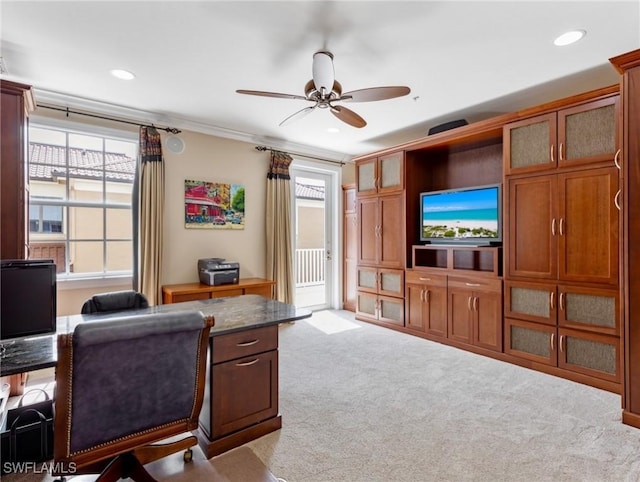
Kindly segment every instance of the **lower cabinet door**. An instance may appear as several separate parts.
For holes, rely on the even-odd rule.
[[[356,315],[372,319],[376,319],[377,317],[378,299],[377,295],[365,292],[359,291],[357,292]]]
[[[404,299],[384,296],[378,296],[379,316],[379,321],[400,326],[404,326]]]
[[[620,342],[619,337],[559,328],[559,350],[558,365],[565,369],[616,382],[621,382],[620,351]]]
[[[472,326],[473,304],[473,295],[472,291],[461,289],[457,289],[449,287],[448,294],[449,303],[448,320],[448,337],[449,339],[465,343],[472,344]]]
[[[513,355],[526,359],[545,364],[555,366],[557,358],[556,328],[553,326],[505,318],[505,343],[504,352]]]
[[[474,292],[473,306],[475,313],[473,336],[474,345],[501,352],[503,344],[502,341],[502,297],[501,292]]]
[[[278,354],[277,349],[214,365],[212,377],[214,394],[211,414],[213,421],[213,438],[219,438],[278,415]]]
[[[405,308],[405,326],[410,330],[446,338],[447,334],[447,292],[446,287],[431,286],[407,283],[405,291],[406,295]]]

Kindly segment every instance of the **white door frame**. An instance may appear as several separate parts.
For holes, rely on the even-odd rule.
[[[295,177],[302,177],[316,173],[328,176],[330,182],[326,185],[325,196],[325,230],[327,237],[327,243],[330,247],[331,257],[325,275],[325,282],[329,287],[326,302],[328,308],[339,309],[341,301],[341,281],[342,277],[341,268],[342,253],[340,212],[342,200],[337,188],[341,185],[342,172],[340,166],[327,163],[296,159],[294,155],[294,160],[289,167],[292,180],[292,214],[295,213]],[[295,225],[291,235],[295,236]],[[297,222],[296,214],[294,214],[294,222]],[[295,237],[291,245],[295,247]]]

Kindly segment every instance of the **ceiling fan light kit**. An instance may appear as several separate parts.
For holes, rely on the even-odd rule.
[[[261,91],[245,90],[236,90],[237,93],[252,95],[308,101],[313,103],[314,105],[303,108],[284,119],[279,125],[282,126],[304,117],[317,108],[327,109],[340,120],[354,127],[359,128],[366,126],[366,121],[352,110],[340,105],[333,105],[337,102],[367,102],[383,100],[404,96],[410,93],[409,87],[403,86],[392,86],[368,88],[342,93],[342,86],[335,78],[335,73],[333,63],[333,53],[326,51],[318,51],[313,55],[312,74],[313,78],[307,82],[304,88],[304,96]]]

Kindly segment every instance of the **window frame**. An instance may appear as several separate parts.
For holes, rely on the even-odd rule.
[[[103,138],[103,148],[105,139],[138,144],[139,140],[138,133],[122,129],[115,129],[93,124],[32,115],[29,120],[29,129],[33,128],[60,131],[64,133],[67,139],[66,149],[68,149],[68,134],[72,134],[97,137]],[[47,205],[60,206],[63,210],[63,230],[59,239],[65,243],[67,254],[71,242],[84,241],[80,238],[71,240],[69,232],[68,209],[72,207],[83,207],[102,208],[103,226],[106,226],[107,211],[111,209],[125,209],[130,211],[133,218],[133,207],[136,203],[132,199],[130,204],[107,201],[105,190],[102,201],[97,202],[69,201],[68,196],[69,185],[67,181],[67,199],[59,199],[52,203],[53,199],[34,196],[30,193],[29,206],[33,205],[42,206]],[[58,287],[64,289],[111,287],[122,285],[130,285],[133,278],[133,264],[129,270],[87,273],[67,273],[67,265],[64,272],[57,275]],[[112,241],[129,241],[133,244],[135,238],[133,231],[131,240],[117,237],[108,238],[104,229],[100,240],[91,240],[102,242],[103,255],[105,257],[108,243]],[[107,181],[104,176],[105,170],[103,165],[103,176],[101,181],[104,187]],[[69,261],[65,253],[65,264]],[[28,170],[27,179],[31,182]],[[103,269],[106,261],[106,257],[103,260]],[[29,166],[32,160],[28,158]],[[47,233],[32,233],[39,235]]]

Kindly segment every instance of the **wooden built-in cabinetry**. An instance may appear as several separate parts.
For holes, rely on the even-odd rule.
[[[356,159],[357,253],[357,318],[444,343],[616,392],[622,392],[622,306],[620,294],[620,207],[626,201],[621,181],[620,102],[619,87],[612,86],[438,133],[419,140]],[[502,244],[487,246],[420,244],[420,193],[479,186],[502,184]],[[640,388],[637,407],[640,415]]]
[[[357,230],[356,315],[359,319],[397,326],[404,326],[404,293],[405,241],[404,152],[397,152],[386,155],[362,160],[356,163],[356,222]]]
[[[23,259],[28,258],[28,175],[27,169],[28,163],[28,133],[27,128],[28,114],[36,107],[30,86],[0,79],[1,96],[0,101],[0,161],[1,183],[0,194],[1,218],[0,259]]]
[[[619,214],[620,182],[618,129],[619,99],[617,92],[608,93],[552,112],[507,124],[504,128],[506,203],[508,211],[505,221],[507,260],[505,274],[505,353],[534,362],[562,369],[558,374],[588,376],[593,384],[620,392],[621,381],[621,354],[619,286]]]
[[[445,339],[455,345],[459,343],[495,351],[502,351],[502,308],[501,247],[478,247],[464,246],[456,247],[433,245],[433,246],[413,246],[413,269],[407,270],[405,296],[406,329],[438,341]]]
[[[348,186],[342,186],[343,190],[343,309],[351,311],[356,311],[357,298],[356,300],[357,284],[356,279],[357,273],[358,253],[357,249],[358,243],[358,237],[357,230],[358,226],[357,209],[356,188],[354,184]]]
[[[622,119],[622,153],[617,161],[621,168],[621,195],[618,201],[621,207],[622,223],[622,254],[621,258],[622,274],[621,292],[624,324],[623,330],[625,343],[623,409],[622,419],[624,423],[640,428],[640,240],[640,64],[640,49],[609,59],[621,75]]]

